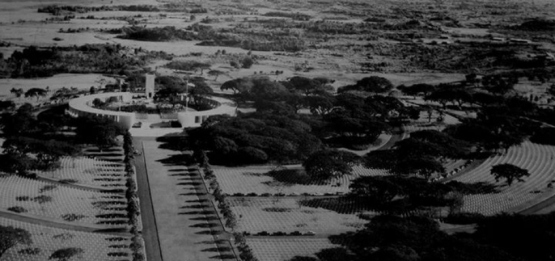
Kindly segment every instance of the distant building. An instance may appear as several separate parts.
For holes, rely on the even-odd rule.
[[[523,43],[528,44],[532,43],[532,41],[525,39],[512,38],[508,40],[513,43]]]
[[[154,97],[155,91],[154,93],[155,79],[155,75],[153,74],[146,74],[145,91],[145,96],[148,98],[146,99],[151,99]]]

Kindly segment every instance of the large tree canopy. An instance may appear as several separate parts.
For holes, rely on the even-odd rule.
[[[359,156],[351,152],[335,150],[322,150],[312,154],[303,162],[303,166],[307,174],[314,178],[325,180],[329,179],[333,177],[338,177],[352,173],[352,167],[359,162],[360,158]]]
[[[255,113],[237,117],[221,116],[214,116],[207,119],[200,128],[186,130],[190,143],[194,149],[210,151],[210,159],[221,164],[235,165],[272,162],[298,162],[305,159],[314,152],[322,148],[322,142],[311,133],[312,127],[305,122],[302,116],[292,118],[287,116],[263,113]]]
[[[338,261],[342,260],[359,261],[373,260],[384,261],[415,261],[419,260],[456,261],[480,261],[499,260],[516,261],[520,259],[494,246],[457,236],[450,236],[440,230],[439,226],[434,220],[422,217],[414,217],[404,218],[396,216],[377,216],[362,229],[354,233],[347,233],[330,237],[330,241],[339,246],[334,248],[325,249],[315,254],[321,261]],[[304,260],[298,258],[293,260]]]
[[[435,130],[425,130],[412,133],[410,138],[397,142],[392,150],[386,151],[373,151],[365,155],[364,163],[367,167],[372,168],[386,169],[395,174],[409,175],[412,174],[428,177],[434,173],[441,173],[445,171],[442,162],[447,159],[454,159],[463,158],[469,155],[471,151],[471,147],[469,143],[453,138],[446,134]]]
[[[338,92],[356,91],[360,91],[372,93],[385,93],[389,91],[393,88],[393,84],[385,78],[377,76],[369,76],[371,77],[366,77],[360,80],[355,84],[342,87],[338,88]]]
[[[496,181],[498,181],[501,179],[505,179],[508,185],[511,186],[514,181],[524,182],[524,178],[530,176],[530,174],[527,170],[511,164],[498,164],[491,167],[490,173],[494,176]]]
[[[122,127],[115,122],[109,119],[100,117],[81,117],[76,119],[76,137],[77,141],[82,143],[95,145],[101,148],[106,148],[118,145],[116,138],[119,135],[123,135],[124,131]]]
[[[28,245],[32,243],[31,234],[27,231],[23,229],[17,228],[10,226],[0,226],[0,258],[6,253],[6,251],[18,244],[24,244]]]
[[[42,140],[24,137],[10,137],[3,143],[2,147],[5,153],[12,154],[20,158],[29,156],[30,154],[35,156],[38,167],[46,169],[52,166],[52,164],[56,162],[63,156],[75,156],[79,151],[76,146],[65,142],[53,140]]]

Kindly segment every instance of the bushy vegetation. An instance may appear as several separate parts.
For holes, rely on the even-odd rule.
[[[230,165],[255,164],[260,164],[268,162],[298,162],[306,158],[312,153],[320,149],[322,145],[319,139],[312,134],[310,125],[306,123],[302,117],[292,118],[284,116],[263,114],[250,114],[238,117],[221,116],[211,117],[199,128],[187,130],[187,134],[194,149],[210,150],[210,159],[215,163]]]
[[[104,148],[116,145],[116,136],[122,134],[121,126],[111,120],[94,117],[82,117],[75,119],[60,113],[59,108],[64,109],[63,105],[52,112],[46,112],[38,117],[33,116],[33,106],[26,104],[21,106],[14,112],[8,112],[1,115],[0,124],[6,140],[2,145],[5,153],[2,157],[2,170],[8,173],[17,173],[25,176],[29,170],[38,169],[48,169],[58,167],[59,159],[64,156],[76,156],[80,151],[80,144],[91,144]],[[68,135],[64,133],[71,130],[74,135]]]
[[[311,19],[312,18],[310,15],[299,13],[295,13],[277,12],[268,12],[262,15],[272,17],[283,17],[292,18],[293,20],[297,20],[306,21]]]
[[[144,66],[145,62],[140,56],[126,56],[119,53],[128,49],[119,45],[97,44],[82,45],[84,46],[39,48],[33,46],[25,48],[21,51],[15,51],[7,61],[6,66],[0,68],[5,71],[0,73],[8,74],[13,78],[48,77],[60,73],[118,73],[129,68]]]
[[[193,32],[181,30],[176,28],[172,26],[168,26],[159,28],[148,28],[136,26],[132,27],[126,27],[121,29],[123,33],[122,38],[143,41],[162,41],[185,40],[196,40],[196,36]]]
[[[10,249],[20,244],[28,245],[32,244],[31,234],[26,230],[18,228],[15,228],[11,226],[0,226],[0,258]]]

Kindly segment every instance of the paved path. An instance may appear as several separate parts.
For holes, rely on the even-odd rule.
[[[142,235],[145,242],[145,248],[147,260],[152,261],[162,261],[162,254],[160,248],[156,223],[152,202],[150,188],[146,171],[146,164],[143,156],[136,156],[134,160],[134,164],[136,168],[136,175],[138,186],[138,193],[140,202],[141,216],[143,227]],[[142,139],[134,138],[134,148],[142,152],[142,155],[144,155],[142,144]]]
[[[76,223],[63,221],[56,219],[41,216],[37,216],[29,214],[21,213],[16,213],[9,211],[4,210],[0,210],[0,217],[28,223],[51,227],[70,230],[86,232],[92,232],[99,233],[122,236],[131,236],[126,227],[111,227],[103,225],[90,224]]]
[[[154,217],[160,245],[161,259],[156,260],[173,261],[192,261],[221,260],[220,248],[215,243],[219,235],[213,231],[213,227],[218,226],[218,221],[214,211],[208,208],[209,204],[198,196],[197,188],[204,186],[196,169],[190,169],[184,166],[183,155],[179,152],[159,148],[161,143],[151,140],[143,140],[144,157],[146,164],[146,171],[152,200],[153,212],[152,217],[143,217],[143,222],[150,224],[150,219]],[[151,241],[153,237],[147,237],[144,241]],[[144,203],[141,198],[141,208]],[[149,250],[147,247],[147,257]]]

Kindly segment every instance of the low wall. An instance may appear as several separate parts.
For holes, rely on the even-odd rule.
[[[88,95],[73,99],[69,101],[69,108],[66,113],[74,117],[78,117],[87,115],[91,115],[99,117],[107,117],[121,124],[121,126],[127,129],[131,128],[135,122],[139,121],[144,118],[135,113],[103,110],[92,107],[92,102],[97,98],[104,101],[111,97],[117,97],[124,102],[129,102],[132,100],[133,94],[128,92],[116,92],[112,93],[103,93]],[[217,107],[213,109],[204,111],[190,111],[177,113],[177,119],[183,127],[199,127],[209,116],[225,114],[232,116],[236,115],[237,108],[234,102],[225,98],[215,97],[211,97],[209,98]]]
[[[119,123],[123,127],[127,129],[131,128],[135,122],[135,113],[114,111],[103,110],[92,107],[92,103],[96,98],[100,99],[104,101],[111,97],[116,97],[120,98],[124,102],[130,102],[132,99],[132,94],[128,92],[115,92],[113,93],[103,93],[88,95],[73,99],[69,101],[69,108],[67,111],[68,114],[74,117],[79,117],[89,115],[100,117],[106,117],[111,119]]]
[[[227,114],[225,115],[236,116],[237,106],[233,101],[224,98],[216,97],[210,97],[209,99],[219,104],[217,107],[213,109],[204,111],[192,111],[182,112],[178,113],[178,120],[183,127],[200,127],[201,125],[209,116]]]

